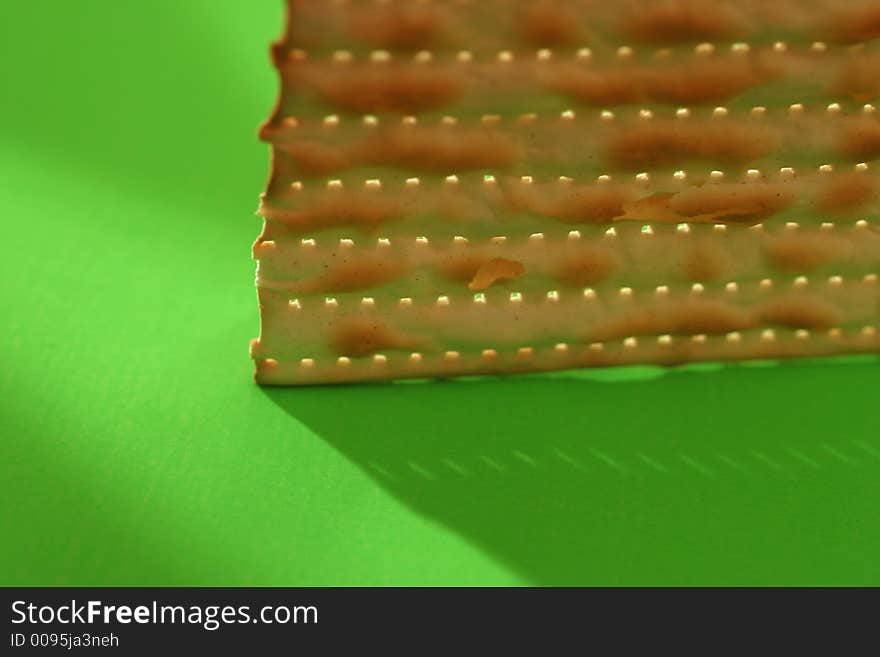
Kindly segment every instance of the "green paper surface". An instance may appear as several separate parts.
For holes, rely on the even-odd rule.
[[[281,30],[280,1],[191,0],[144,3],[86,0],[74,3],[5,2],[0,10],[0,210],[2,217],[0,360],[0,585],[221,585],[880,584],[880,369],[877,358],[661,369],[643,368],[510,378],[305,389],[262,389],[252,384],[247,342],[259,331],[249,247],[260,228],[253,211],[268,168],[268,148],[256,142],[255,129],[272,107],[277,87],[267,45]]]

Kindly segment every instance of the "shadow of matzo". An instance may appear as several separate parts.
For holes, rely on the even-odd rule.
[[[879,374],[875,360],[843,364],[798,364],[764,368],[733,366],[703,372],[673,371],[652,380],[599,381],[584,372],[563,376],[326,388],[264,389],[270,398],[371,475],[380,485],[418,512],[450,528],[538,585],[591,584],[755,584],[880,582],[880,568],[870,555],[880,542],[880,521],[873,507],[880,491],[880,412],[876,390],[849,384]]]

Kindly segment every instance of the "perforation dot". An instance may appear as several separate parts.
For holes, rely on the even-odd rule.
[[[256,248],[261,256],[267,255],[275,251],[277,245],[274,240],[266,240],[258,244]]]

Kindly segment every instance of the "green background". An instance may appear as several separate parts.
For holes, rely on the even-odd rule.
[[[3,249],[0,402],[2,445],[0,583],[25,585],[880,584],[880,411],[876,358],[768,365],[708,366],[669,371],[645,368],[505,379],[306,389],[260,389],[252,383],[247,341],[258,332],[250,244],[260,228],[253,210],[267,170],[267,148],[255,140],[255,128],[273,104],[276,87],[266,48],[281,26],[280,2],[228,0],[3,2],[0,11],[0,205]]]

